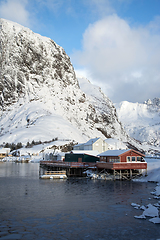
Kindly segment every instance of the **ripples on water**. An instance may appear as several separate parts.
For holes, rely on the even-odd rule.
[[[154,203],[154,199],[148,200],[150,194],[156,184],[146,183],[142,183],[126,181],[109,181],[91,180],[83,178],[60,180],[49,180],[39,179],[39,164],[28,164],[0,163],[0,238],[3,239],[75,239],[127,239],[155,239],[160,238],[160,226],[152,224],[147,220],[135,219],[133,215],[140,215],[142,212],[131,207],[132,202],[142,204]]]

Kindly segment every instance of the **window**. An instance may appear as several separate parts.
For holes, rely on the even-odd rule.
[[[135,162],[136,158],[137,157],[132,157],[132,162]]]
[[[127,156],[127,162],[131,162],[130,156]]]
[[[102,156],[101,159],[101,161],[105,161],[106,159],[107,158]]]
[[[109,162],[113,162],[112,159],[109,159]]]
[[[115,159],[115,162],[120,162],[120,159]]]
[[[141,163],[141,157],[137,157],[137,161],[140,161]]]
[[[110,162],[120,162],[120,159],[118,159],[112,158],[114,159],[110,158],[109,161]]]

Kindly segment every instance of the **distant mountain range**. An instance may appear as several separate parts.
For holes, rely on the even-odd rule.
[[[126,131],[131,137],[136,139],[142,143],[143,143],[143,148],[145,148],[145,146],[149,144],[151,149],[152,148],[156,151],[160,151],[160,98],[155,98],[152,100],[149,99],[143,103],[133,103],[125,101],[122,102],[118,104],[115,104],[116,107],[119,120],[121,121]]]

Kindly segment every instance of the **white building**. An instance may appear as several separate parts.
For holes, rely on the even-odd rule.
[[[8,156],[10,152],[10,148],[1,148],[0,151],[0,159],[2,159],[7,156]]]
[[[95,138],[91,139],[87,142],[86,143],[78,144],[73,147],[73,150],[89,150],[98,151],[100,153],[108,150],[108,146],[106,142],[100,138]]]

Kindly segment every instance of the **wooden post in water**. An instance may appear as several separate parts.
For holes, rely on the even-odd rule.
[[[122,174],[121,169],[119,174],[120,176],[120,181],[122,178]]]
[[[132,178],[132,169],[130,169],[130,178]]]
[[[114,178],[115,181],[115,170],[113,170]]]
[[[145,176],[147,176],[147,167],[145,171]]]

